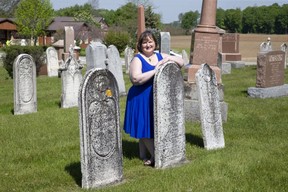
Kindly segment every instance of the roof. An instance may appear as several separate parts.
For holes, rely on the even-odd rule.
[[[51,23],[48,27],[47,30],[52,31],[56,31],[60,29],[64,29],[65,26],[71,26],[75,29],[74,30],[80,29],[83,26],[88,26],[85,22],[81,21],[77,21],[72,17],[55,17]]]
[[[6,21],[13,23],[15,23],[15,19],[13,18],[0,18],[0,23]]]

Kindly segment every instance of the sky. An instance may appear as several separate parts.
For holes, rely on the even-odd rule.
[[[202,0],[151,0],[149,1],[154,9],[154,13],[160,14],[162,19],[160,20],[164,23],[170,23],[174,21],[178,21],[178,14],[183,13],[190,11],[197,11],[201,12],[202,4]],[[217,8],[228,9],[234,9],[239,8],[242,10],[249,6],[262,6],[264,5],[269,6],[277,2],[281,6],[284,4],[288,4],[288,0],[217,0]],[[88,2],[88,0],[50,0],[53,6],[54,10],[56,10],[67,7],[73,6],[77,4],[82,5]],[[126,4],[129,1],[125,0],[99,0],[99,8],[111,10],[115,10]]]

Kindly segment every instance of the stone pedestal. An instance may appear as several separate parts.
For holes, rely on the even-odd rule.
[[[190,83],[186,81],[184,81],[184,87],[185,97],[184,101],[185,115],[185,119],[186,121],[195,122],[200,122],[200,111],[198,98],[197,91],[197,87],[196,82]],[[228,109],[228,105],[225,101],[224,103],[224,86],[221,84],[219,84],[218,86],[219,96],[220,108],[222,120],[224,122],[228,121],[227,120]]]

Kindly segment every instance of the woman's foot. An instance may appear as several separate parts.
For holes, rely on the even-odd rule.
[[[144,166],[154,166],[154,160],[144,160]]]

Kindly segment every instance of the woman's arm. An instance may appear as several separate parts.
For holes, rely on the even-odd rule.
[[[154,76],[155,72],[155,70],[147,71],[149,72],[142,73],[142,64],[140,59],[136,57],[134,57],[130,64],[130,79],[133,85],[140,85],[146,82]]]
[[[182,57],[169,55],[165,53],[161,53],[161,54],[163,58],[163,60],[162,60],[157,64],[160,65],[167,62],[171,61],[172,62],[176,62],[174,63],[178,64],[179,67],[183,67],[184,65],[184,59],[183,61]]]

